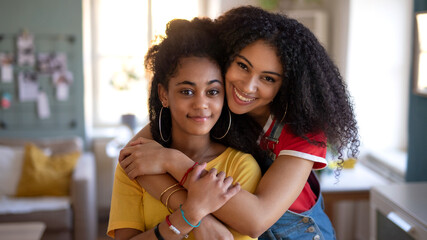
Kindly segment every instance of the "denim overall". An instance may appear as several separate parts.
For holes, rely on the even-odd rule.
[[[308,211],[301,213],[296,213],[289,210],[284,213],[279,220],[258,238],[260,240],[265,240],[269,239],[274,240],[332,240],[336,240],[335,232],[331,223],[324,211],[324,206],[319,183],[313,171],[309,175],[308,181],[314,193],[318,198],[316,204]],[[267,138],[267,147],[270,151],[271,155],[270,157],[274,160],[276,156],[273,151],[275,144],[277,144],[284,125],[276,121],[270,134]]]

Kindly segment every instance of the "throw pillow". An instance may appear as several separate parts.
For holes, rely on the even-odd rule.
[[[74,152],[66,154],[47,156],[43,151],[33,144],[27,144],[25,147],[24,161],[23,163],[21,176],[16,193],[16,196],[22,197],[39,196],[64,196],[69,195],[69,188],[71,176],[80,154],[79,152]]]

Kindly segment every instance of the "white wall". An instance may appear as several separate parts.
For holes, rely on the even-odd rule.
[[[363,146],[369,149],[373,148],[377,150],[393,149],[406,150],[407,146],[407,133],[408,99],[410,72],[410,60],[412,28],[412,1],[392,0],[350,0],[350,9],[349,34],[347,69],[346,76],[350,91],[354,98],[355,108],[360,130],[360,134]]]

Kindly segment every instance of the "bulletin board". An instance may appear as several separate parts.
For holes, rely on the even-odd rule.
[[[71,34],[36,34],[24,29],[16,33],[0,33],[0,96],[1,100],[0,113],[0,136],[17,135],[26,135],[31,132],[41,135],[80,135],[74,133],[83,127],[81,121],[83,94],[78,92],[79,88],[75,81],[83,81],[74,77],[80,76],[78,64],[82,61],[77,59],[79,48],[76,44],[77,38]],[[32,38],[33,48],[26,46],[18,46],[25,35],[28,39]],[[29,60],[25,61],[25,56],[29,56]],[[30,59],[33,53],[34,59]]]

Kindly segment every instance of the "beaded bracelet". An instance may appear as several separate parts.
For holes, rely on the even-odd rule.
[[[187,178],[189,173],[191,172],[198,163],[199,162],[195,162],[193,166],[188,169],[184,175],[179,183],[179,185],[183,186],[183,185]]]
[[[195,228],[199,227],[201,223],[201,219],[197,225],[192,225],[185,217],[184,211],[182,209],[182,205],[181,203],[180,208],[181,214],[186,223],[192,227]]]

